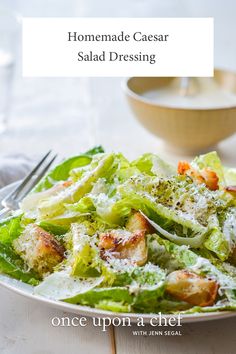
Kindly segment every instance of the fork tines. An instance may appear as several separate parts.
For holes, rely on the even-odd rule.
[[[13,200],[18,201],[22,200],[39,181],[45,174],[52,164],[58,155],[54,153],[52,157],[52,152],[50,149],[43,157],[38,163],[31,171],[23,180],[20,184],[11,194],[7,196],[7,198],[11,198]]]

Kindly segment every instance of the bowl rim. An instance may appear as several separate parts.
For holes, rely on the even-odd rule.
[[[128,96],[136,100],[149,105],[149,106],[153,106],[159,108],[169,110],[186,111],[201,112],[205,111],[208,112],[223,111],[227,111],[236,109],[236,104],[224,107],[214,107],[216,108],[211,107],[207,108],[207,107],[200,108],[188,107],[183,108],[183,107],[170,106],[158,104],[154,101],[150,99],[146,98],[141,95],[136,93],[129,87],[129,83],[132,79],[137,78],[137,79],[144,78],[158,78],[158,76],[133,76],[124,78],[122,83],[122,87],[127,96]],[[224,73],[225,73],[234,75],[236,78],[236,72],[219,68],[215,68],[213,72],[220,71]],[[236,94],[235,92],[235,96],[236,98]]]

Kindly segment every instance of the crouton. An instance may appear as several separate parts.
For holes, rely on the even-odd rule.
[[[218,289],[218,285],[216,281],[209,279],[186,270],[178,270],[168,274],[167,279],[166,292],[170,295],[179,300],[184,301],[192,305],[204,307],[205,306],[212,306],[214,303],[217,295]]]
[[[131,232],[142,231],[144,231],[145,234],[149,233],[153,233],[154,231],[152,227],[142,214],[139,212],[134,212],[129,218],[126,225],[126,229]]]
[[[130,260],[133,264],[142,265],[146,262],[147,258],[147,248],[145,236],[145,231],[137,231],[133,233],[125,230],[113,230],[106,233],[100,234],[100,240],[99,245],[101,257],[104,259],[111,257]]]
[[[179,161],[178,166],[177,172],[181,175],[186,175],[190,177],[193,181],[194,183],[198,184],[205,183],[206,187],[211,190],[214,191],[219,189],[219,179],[216,173],[212,170],[208,168],[205,168],[200,172],[194,169],[188,162],[184,161]]]
[[[64,249],[54,237],[53,235],[47,232],[40,227],[34,224],[32,224],[27,226],[21,235],[13,242],[13,246],[15,250],[22,258],[30,268],[35,270],[37,272],[42,276],[48,273],[52,272],[54,266],[61,262],[64,258]]]
[[[234,197],[236,197],[236,186],[227,186],[225,189],[225,191],[229,193]]]
[[[235,244],[232,248],[231,252],[228,259],[227,258],[227,262],[228,262],[234,266],[236,266],[236,248]]]

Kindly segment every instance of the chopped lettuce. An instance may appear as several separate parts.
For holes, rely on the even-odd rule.
[[[163,313],[189,313],[228,310],[236,310],[236,208],[233,193],[228,193],[225,187],[236,185],[236,169],[224,168],[216,152],[198,156],[192,161],[191,166],[200,173],[207,168],[215,172],[219,179],[219,189],[213,191],[190,175],[181,175],[177,173],[177,168],[170,165],[155,154],[147,153],[130,163],[122,153],[105,153],[100,146],[85,153],[65,160],[46,175],[22,202],[20,209],[14,216],[0,222],[0,272],[35,286],[35,294],[70,303],[84,305],[114,312]],[[179,270],[184,271],[178,274],[188,274],[194,283],[194,279],[203,277],[214,282],[214,289],[212,306],[193,306],[186,297],[182,297],[168,291],[168,283],[171,273]],[[22,234],[28,224],[40,228],[34,238],[21,244],[27,249],[28,258],[23,259],[15,253],[11,243]],[[28,267],[29,260],[32,256],[38,262],[43,258],[47,267],[47,259],[58,256],[58,252],[62,252],[58,262],[42,279]],[[135,254],[145,254],[142,263],[136,261]],[[132,230],[129,225],[133,219]]]
[[[226,186],[236,186],[236,168],[223,168],[225,183],[226,181]]]
[[[201,155],[195,158],[191,163],[193,167],[201,171],[205,168],[209,168],[210,169],[216,173],[219,179],[219,183],[221,187],[225,187],[225,181],[224,170],[220,159],[217,153],[218,152],[213,151],[204,155]]]
[[[172,166],[168,164],[158,156],[150,153],[146,153],[140,157],[136,160],[132,162],[132,166],[133,166],[137,167],[140,171],[152,176],[163,177],[171,177],[175,175],[176,175],[176,169]]]
[[[17,215],[19,216],[13,216],[8,218],[1,221],[0,222],[0,242],[3,244],[11,244],[14,239],[18,237],[21,233],[23,229],[23,228],[21,224],[22,215]]]
[[[225,214],[224,212],[222,223],[222,231],[228,243],[231,247],[232,248],[236,243],[236,208],[228,208],[227,212]]]
[[[17,255],[15,253],[11,246],[0,242],[0,273],[6,274],[14,278],[26,283],[33,285],[37,285],[40,279],[39,275],[31,270],[27,269],[27,267],[24,263],[22,259]]]
[[[84,293],[92,289],[97,286],[102,282],[102,278],[82,278],[71,276],[69,268],[65,270],[57,271],[51,274],[44,279],[39,285],[35,287],[34,292],[36,295],[40,295],[52,299],[59,300],[68,299],[72,299],[79,294]]]
[[[140,210],[146,214],[149,218],[153,220],[158,224],[164,229],[168,231],[173,231],[183,237],[192,236],[199,234],[204,234],[207,232],[207,228],[202,225],[195,219],[188,216],[190,215],[178,212],[160,203],[151,195],[145,192],[140,192],[142,193],[135,192],[135,187],[127,184],[127,185],[121,188],[120,193],[124,196],[127,203],[130,207],[136,210]]]
[[[236,277],[230,275],[227,271],[223,271],[224,267],[218,267],[214,265],[207,259],[198,255],[185,246],[179,246],[167,240],[165,240],[156,235],[149,236],[149,247],[150,257],[153,263],[155,263],[167,269],[173,269],[173,262],[175,262],[175,269],[187,269],[193,271],[198,274],[205,275],[216,280],[220,284],[222,292],[229,289],[236,291]],[[157,256],[161,253],[161,257]]]
[[[95,288],[79,294],[75,296],[70,298],[64,299],[65,302],[90,306],[107,310],[118,312],[131,312],[131,306],[133,298],[126,287],[113,287],[111,288]]]
[[[114,161],[114,156],[112,153],[101,158],[96,167],[82,176],[77,182],[73,183],[64,191],[59,192],[56,196],[53,196],[48,199],[42,201],[39,205],[40,219],[47,219],[51,217],[56,216],[63,213],[65,209],[65,204],[72,204],[78,201],[87,193],[93,188],[93,183],[106,174],[111,167]]]
[[[61,225],[57,225],[49,222],[43,221],[39,223],[39,226],[43,228],[44,230],[49,232],[50,233],[54,234],[55,236],[58,240],[63,240],[64,235],[67,233],[68,229],[66,226]]]
[[[214,229],[212,229],[210,234],[206,241],[204,242],[204,246],[209,250],[215,253],[222,261],[226,260],[229,256],[231,251],[231,242],[228,241],[226,235],[220,231],[216,226]]]
[[[85,225],[72,224],[71,228],[72,230],[73,258],[72,275],[82,277],[98,277],[101,273],[101,263],[94,241],[91,237],[87,235],[87,231]]]
[[[35,192],[39,192],[46,189],[50,188],[58,181],[63,181],[67,180],[70,174],[70,171],[74,168],[75,168],[88,165],[92,161],[92,157],[97,154],[104,153],[103,147],[99,146],[90,150],[83,154],[69,158],[64,161],[49,172],[36,186],[33,191],[33,193]]]
[[[65,299],[66,302],[82,304],[119,312],[124,310],[129,312],[131,311],[150,312],[158,306],[158,299],[162,297],[164,292],[164,284],[165,272],[158,267],[153,265],[148,265],[140,269],[134,268],[131,277],[132,281],[128,286],[124,281],[124,285],[108,287],[94,288],[88,291],[67,299]]]

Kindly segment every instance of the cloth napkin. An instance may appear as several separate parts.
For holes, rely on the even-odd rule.
[[[21,155],[13,155],[9,156],[0,156],[0,188],[1,188],[7,185],[23,178],[28,174],[33,167],[34,163],[33,161],[25,156]]]

